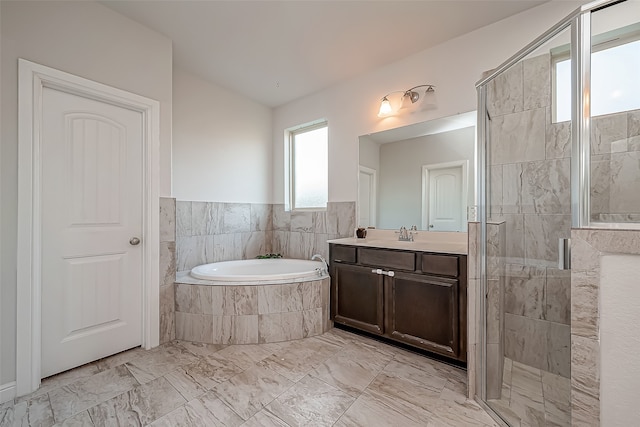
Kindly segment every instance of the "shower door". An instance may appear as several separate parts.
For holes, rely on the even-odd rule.
[[[565,29],[548,42],[505,69],[485,86],[485,143],[486,205],[484,230],[486,270],[486,334],[485,339],[486,403],[511,425],[570,425],[570,271],[558,269],[559,240],[569,238],[571,231],[571,100],[568,92],[565,105],[557,105],[555,94],[559,86],[564,90],[563,64],[570,59],[570,29]],[[568,106],[568,119],[559,115]]]

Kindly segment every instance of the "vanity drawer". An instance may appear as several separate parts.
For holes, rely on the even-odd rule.
[[[332,253],[331,257],[334,261],[339,262],[356,263],[356,248],[347,246],[337,245],[332,245]]]
[[[415,271],[415,253],[412,252],[396,251],[380,249],[358,248],[358,257],[359,263],[374,266],[380,268],[399,269],[411,271]]]
[[[431,274],[454,277],[457,277],[459,273],[459,257],[457,256],[422,253],[422,272]]]

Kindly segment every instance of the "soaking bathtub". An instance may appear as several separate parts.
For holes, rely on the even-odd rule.
[[[293,259],[253,259],[249,260],[227,261],[197,266],[192,269],[178,274],[175,286],[175,313],[176,339],[213,344],[248,344],[281,342],[304,338],[322,334],[332,327],[329,312],[330,279],[324,262]]]

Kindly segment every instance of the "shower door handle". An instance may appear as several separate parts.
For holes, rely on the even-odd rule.
[[[559,240],[558,253],[559,257],[558,262],[558,268],[561,270],[570,270],[571,266],[571,238],[560,238]]]

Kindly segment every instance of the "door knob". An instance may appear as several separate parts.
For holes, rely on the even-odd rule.
[[[137,237],[132,237],[129,241],[130,245],[134,245],[133,246],[137,245],[142,241]]]

